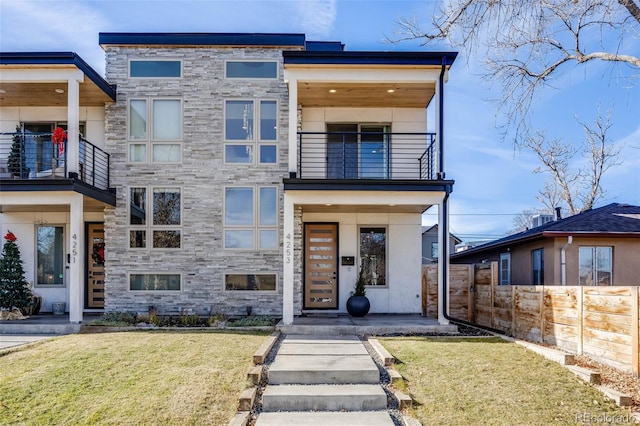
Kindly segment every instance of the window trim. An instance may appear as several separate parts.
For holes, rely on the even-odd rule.
[[[65,259],[65,254],[68,254],[67,239],[66,240],[67,233],[66,224],[54,223],[36,223],[34,229],[34,276],[33,278],[34,288],[59,289],[67,288],[67,282],[68,274],[66,273],[68,264]],[[62,241],[63,245],[62,262],[62,271],[63,275],[62,284],[40,284],[38,281],[38,227],[62,227]],[[79,251],[81,249],[79,244],[78,249]]]
[[[240,251],[278,252],[280,249],[280,219],[279,215],[280,197],[280,193],[279,186],[275,185],[227,185],[222,188],[223,194],[222,213],[223,211],[222,231],[223,250]],[[235,188],[250,188],[252,191],[253,215],[251,225],[235,225],[226,223],[227,189],[232,189]],[[276,201],[275,217],[276,221],[274,225],[260,225],[260,188],[270,188],[275,190],[275,203]],[[249,231],[253,231],[253,244],[251,248],[239,248],[227,247],[226,242],[226,230]],[[276,243],[274,248],[260,248],[259,232],[264,230],[275,231],[276,235]]]
[[[597,249],[602,248],[609,249],[610,255],[609,261],[610,265],[610,283],[606,286],[614,286],[614,246],[606,246],[588,245],[583,246],[578,246],[578,266],[577,275],[578,273],[577,284],[579,286],[588,286],[581,284],[580,269],[580,249],[591,249],[592,259],[592,272],[594,272],[596,277],[598,272],[597,265]],[[600,286],[596,280],[589,286],[595,287]]]
[[[184,289],[183,273],[179,272],[175,273],[173,272],[142,270],[144,271],[127,271],[127,292],[137,294],[175,294],[182,293]],[[180,290],[131,290],[131,275],[175,275],[179,277],[180,281]]]
[[[278,125],[280,106],[280,101],[275,98],[251,98],[245,97],[243,98],[227,98],[223,99],[223,164],[236,166],[249,165],[269,166],[270,165],[278,164],[280,149],[279,150],[280,128]],[[252,139],[241,140],[237,139],[227,139],[227,101],[239,101],[252,102],[253,106],[253,134]],[[275,139],[262,139],[260,129],[261,109],[260,107],[262,102],[275,102],[276,114],[276,132]],[[227,161],[226,151],[226,147],[231,145],[236,146],[248,146],[252,147],[252,160],[245,162],[233,162]],[[276,150],[275,162],[260,162],[260,148],[264,146],[274,146]]]
[[[532,285],[544,285],[544,273],[545,275],[544,266],[544,247],[540,247],[531,251],[531,259],[532,265],[531,269],[532,273]],[[540,252],[540,266],[538,269],[538,277],[536,277],[536,267],[535,258],[536,260],[535,254]]]
[[[499,273],[499,285],[511,285],[511,252],[503,252],[499,254],[499,269],[498,267]],[[502,262],[503,258],[507,260],[507,275],[506,282],[503,282],[502,275]]]
[[[126,112],[127,122],[126,126],[127,154],[127,164],[147,165],[158,164],[183,164],[184,134],[184,99],[181,97],[171,97],[161,96],[157,97],[149,96],[136,96],[127,99]],[[177,139],[153,139],[153,123],[154,101],[179,101],[179,135]],[[131,101],[145,101],[146,105],[146,138],[135,139],[131,137]],[[153,148],[157,145],[178,145],[179,149],[179,160],[175,161],[153,161]],[[131,157],[131,147],[134,145],[145,145],[145,161],[133,161]]]
[[[253,59],[245,59],[241,60],[237,59],[226,59],[224,62],[224,78],[227,80],[248,80],[267,81],[278,80],[280,76],[280,70],[279,61],[275,59],[271,60],[268,60],[257,58]],[[246,62],[276,63],[276,77],[229,77],[228,74],[227,63],[243,63]]]
[[[388,239],[389,232],[388,225],[372,225],[358,224],[357,229],[357,251],[358,255],[357,257],[358,261],[356,273],[360,274],[359,273],[362,264],[361,237],[361,228],[381,228],[385,230],[385,285],[379,285],[365,284],[366,288],[371,289],[376,289],[389,288],[389,237]]]
[[[279,290],[279,274],[276,272],[262,271],[256,272],[240,270],[241,271],[227,272],[223,273],[222,287],[224,292],[236,293],[243,294],[277,294]],[[227,289],[226,282],[226,277],[229,275],[271,275],[275,277],[275,286],[274,290],[231,290]]]
[[[160,58],[156,59],[146,58],[129,58],[127,62],[127,75],[129,79],[138,80],[142,79],[153,80],[178,80],[183,78],[184,74],[183,60],[176,58]],[[178,62],[180,65],[180,75],[176,77],[177,76],[131,76],[131,62]]]
[[[184,213],[184,189],[182,186],[160,185],[140,185],[136,186],[127,186],[127,241],[129,241],[127,248],[130,250],[141,251],[177,251],[183,249],[184,223],[183,215]],[[180,225],[153,225],[153,190],[157,188],[174,188],[180,190]],[[131,211],[131,188],[144,188],[146,192],[145,195],[145,205],[149,207],[145,211],[146,216],[144,225],[133,225],[130,223]],[[153,231],[180,231],[180,247],[153,247]],[[130,243],[130,231],[146,231],[145,242],[145,247],[131,247]]]

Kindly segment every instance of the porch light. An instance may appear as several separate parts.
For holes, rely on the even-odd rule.
[[[64,92],[64,90],[60,88],[58,88],[54,89],[55,92],[59,94],[65,93]]]
[[[332,206],[332,204],[330,203],[326,203],[325,206]]]
[[[330,88],[329,93],[335,93],[338,91],[335,89],[331,89]]]
[[[0,89],[0,94],[3,94],[7,92],[3,89]]]
[[[395,91],[395,89],[389,89],[388,88],[387,93],[394,93]]]

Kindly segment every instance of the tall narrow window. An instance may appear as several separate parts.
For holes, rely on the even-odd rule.
[[[386,264],[386,229],[381,227],[362,227],[360,230],[360,267],[363,273],[366,285],[379,286],[383,286],[387,284],[386,275],[387,271]]]
[[[594,285],[601,286],[607,286],[612,285],[612,267],[613,263],[612,258],[612,247],[583,247],[579,247],[579,285],[584,286],[590,286]]]
[[[510,274],[510,253],[500,253],[500,276],[499,285],[511,285]]]
[[[36,267],[37,281],[37,285],[54,286],[64,286],[64,235],[62,226],[37,226],[37,263]]]
[[[532,285],[544,285],[544,249],[540,248],[532,251],[532,264],[533,278]]]

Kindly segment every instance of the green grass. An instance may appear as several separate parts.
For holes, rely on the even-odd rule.
[[[265,339],[266,333],[133,332],[74,335],[57,338],[0,356],[0,424],[53,425],[101,424],[124,425],[226,425],[236,412],[239,394],[247,385],[246,375],[252,364],[252,355]]]
[[[486,339],[404,337],[379,339],[381,343],[398,359],[395,368],[405,377],[405,383],[398,386],[415,400],[410,413],[424,424],[471,425],[569,425],[589,423],[609,424],[605,419],[611,420],[615,415],[615,424],[628,424],[633,422],[628,410],[616,406],[601,393],[580,380],[573,374],[558,364],[526,350],[520,346],[495,338]],[[589,417],[589,422],[582,421],[585,412]]]

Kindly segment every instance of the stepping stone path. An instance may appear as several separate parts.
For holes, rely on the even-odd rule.
[[[387,410],[387,396],[380,383],[380,374],[377,366],[358,337],[354,336],[344,336],[326,337],[303,335],[286,335],[268,372],[268,383],[262,395],[262,412],[257,416],[256,426],[274,426],[297,425],[313,426],[327,425],[338,426],[342,425],[357,426],[393,426],[394,422]]]

